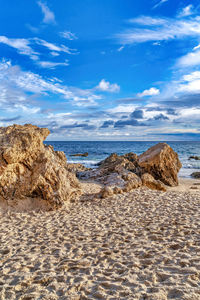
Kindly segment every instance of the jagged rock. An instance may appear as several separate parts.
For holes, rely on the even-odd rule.
[[[3,128],[0,128],[0,200],[1,200],[12,206],[17,201],[28,199],[36,199],[46,200],[46,203],[52,208],[60,207],[67,200],[81,194],[80,185],[75,175],[67,170],[66,165],[66,158],[63,152],[54,151],[52,146],[47,146],[43,144],[43,142],[50,132],[47,128],[41,128],[28,124],[23,126],[19,125],[15,125]]]
[[[75,173],[78,177],[79,172],[82,172],[92,170],[91,168],[88,168],[83,165],[84,164],[76,163],[67,163],[66,169],[70,172]]]
[[[103,161],[99,163],[99,168],[86,172],[79,173],[79,176],[83,179],[90,179],[95,180],[99,182],[107,187],[111,188],[115,193],[121,193],[126,191],[127,192],[142,185],[142,181],[135,173],[139,172],[138,164],[137,159],[137,155],[133,153],[129,153],[122,156],[118,156],[115,152]]]
[[[193,172],[191,175],[191,177],[198,179],[200,179],[200,172]]]
[[[88,152],[84,152],[86,153],[82,153],[72,154],[68,156],[75,157],[79,157],[77,156],[83,157],[87,157],[88,156]]]
[[[148,188],[157,190],[166,191],[166,187],[165,186],[161,181],[157,180],[155,180],[153,176],[148,173],[146,173],[141,176],[142,184],[145,186],[150,187]]]
[[[193,159],[196,160],[200,160],[200,157],[198,156],[191,156],[190,155],[189,160]]]
[[[159,143],[149,149],[138,157],[138,162],[141,168],[143,173],[148,173],[152,175],[156,180],[159,180],[165,184],[171,186],[177,186],[178,184],[178,178],[177,174],[181,167],[182,166],[179,160],[178,155],[168,144],[164,143]]]

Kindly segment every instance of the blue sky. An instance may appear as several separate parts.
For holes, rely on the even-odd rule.
[[[37,0],[1,1],[0,20],[0,126],[7,126],[14,123],[21,124],[30,123],[51,129],[49,140],[200,140],[200,8],[199,1],[153,0],[58,0]]]

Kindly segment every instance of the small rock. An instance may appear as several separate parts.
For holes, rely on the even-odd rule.
[[[200,157],[198,156],[191,156],[190,155],[189,160],[193,159],[196,160],[200,160]]]
[[[100,193],[100,197],[102,198],[106,198],[112,196],[114,194],[112,189],[111,188],[106,186],[106,187],[103,188]]]
[[[88,152],[84,152],[86,153],[82,153],[72,154],[68,156],[75,157],[79,157],[77,156],[82,157],[87,157],[88,156]]]
[[[190,176],[197,179],[200,179],[200,172],[193,172]]]

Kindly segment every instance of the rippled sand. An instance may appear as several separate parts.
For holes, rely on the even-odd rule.
[[[0,214],[0,299],[21,299],[25,300],[36,299],[114,299],[147,299],[152,300],[177,299],[200,300],[200,213],[200,186],[196,185],[197,189],[190,189],[191,183],[181,192],[172,189],[165,193],[141,188],[129,193],[102,200],[90,200],[88,193],[95,193],[99,188],[97,184],[83,184],[86,193],[79,202],[71,203],[69,207],[53,212],[45,212],[19,213],[9,212]]]

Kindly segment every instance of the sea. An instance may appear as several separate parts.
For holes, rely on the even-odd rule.
[[[53,146],[55,151],[64,151],[65,154],[69,163],[80,163],[86,166],[86,167],[95,168],[98,162],[102,161],[112,153],[117,153],[118,155],[122,155],[129,152],[133,152],[139,155],[145,151],[149,148],[158,143],[159,142],[147,141],[83,141],[46,141],[45,144]],[[200,156],[200,141],[173,141],[171,142],[167,142],[179,156],[179,158],[182,164],[182,167],[179,173],[179,177],[190,178],[191,173],[196,171],[200,171],[200,160],[189,160],[189,156]],[[88,157],[73,157],[69,155],[78,153],[83,153],[88,152]]]

